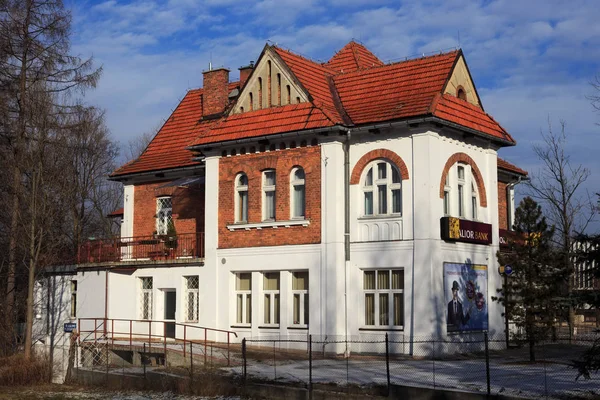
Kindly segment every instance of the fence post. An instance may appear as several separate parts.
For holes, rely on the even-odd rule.
[[[243,382],[245,383],[246,380],[247,368],[246,340],[246,338],[243,338],[242,341],[242,352],[243,364],[242,368]]]
[[[488,335],[488,331],[484,332],[485,348],[486,371],[487,391],[487,395],[489,396],[491,392],[490,383],[490,373],[489,356]]]
[[[274,375],[274,379],[277,379],[276,370],[276,343],[274,339],[273,344],[273,359]]]
[[[390,389],[390,374],[389,353],[389,342],[388,333],[386,333],[385,336],[385,343],[386,359],[386,363],[387,383],[387,391],[389,397]]]
[[[432,375],[433,380],[433,384],[434,390],[436,386],[435,375],[435,348],[436,342],[434,338],[432,341],[432,369],[433,377]]]
[[[140,358],[143,366],[143,371],[144,379],[146,379],[146,344],[144,341],[143,346],[143,352]]]
[[[312,335],[309,335],[309,393],[313,394],[312,393]]]
[[[189,351],[190,359],[190,386],[192,390],[192,394],[193,392],[193,344],[190,340],[190,353]],[[185,345],[184,343],[184,347],[185,349]]]
[[[108,342],[107,340],[105,344],[106,348],[106,383],[108,384],[109,365],[109,351]]]

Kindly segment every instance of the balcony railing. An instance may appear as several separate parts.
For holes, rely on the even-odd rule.
[[[160,235],[88,240],[78,248],[77,264],[132,261],[141,260],[183,260],[187,258],[204,258],[204,233],[190,233],[188,234],[179,234],[175,236],[164,236]]]

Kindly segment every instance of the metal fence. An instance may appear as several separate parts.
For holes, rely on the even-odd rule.
[[[207,371],[232,374],[245,382],[257,380],[284,383],[311,389],[333,384],[342,391],[377,387],[379,393],[388,393],[398,386],[505,395],[518,397],[577,398],[600,396],[600,375],[592,375],[592,380],[576,379],[578,373],[571,365],[598,337],[597,333],[571,340],[564,338],[539,342],[535,347],[536,361],[530,361],[529,349],[526,343],[512,341],[513,346],[507,350],[504,336],[489,336],[485,333],[472,333],[443,340],[425,337],[406,340],[403,335],[382,334],[353,338],[307,335],[265,338],[249,338],[228,347],[221,343],[170,342],[166,345],[158,340],[117,345],[108,340],[77,343],[73,368],[79,371],[92,371],[124,382],[131,376],[139,377],[149,384],[157,381],[160,376],[181,376],[192,382],[206,378]]]

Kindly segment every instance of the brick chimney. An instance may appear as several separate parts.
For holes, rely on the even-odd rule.
[[[244,87],[243,86],[252,72],[254,68],[254,63],[252,60],[249,65],[240,67],[239,69],[240,73],[240,87]]]
[[[203,72],[203,96],[202,100],[203,108],[203,116],[207,116],[217,114],[223,112],[228,103],[229,70],[225,68],[219,68],[213,70],[213,69]]]

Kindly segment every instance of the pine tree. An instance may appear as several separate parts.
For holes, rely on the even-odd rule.
[[[557,313],[555,302],[559,294],[562,270],[555,260],[559,259],[551,245],[554,229],[548,225],[540,207],[532,198],[526,197],[521,202],[515,212],[515,239],[511,244],[510,252],[498,252],[498,260],[501,265],[512,265],[513,273],[507,280],[506,286],[498,290],[499,296],[491,298],[505,305],[505,311],[517,327],[524,330],[530,353],[530,361],[535,361],[535,344],[547,336],[549,330],[552,326]]]

